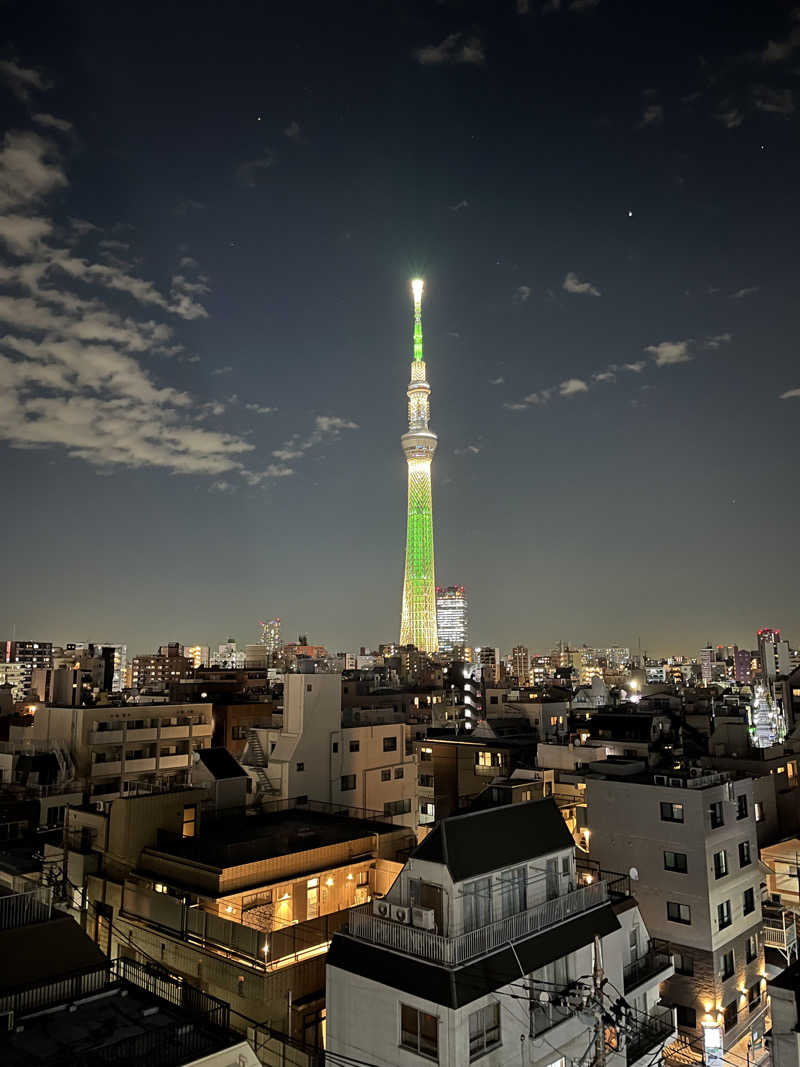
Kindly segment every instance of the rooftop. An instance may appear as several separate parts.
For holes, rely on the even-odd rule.
[[[214,748],[205,748],[197,750],[197,757],[215,779],[222,780],[237,778],[248,778],[247,774],[238,761],[227,749],[220,747]]]

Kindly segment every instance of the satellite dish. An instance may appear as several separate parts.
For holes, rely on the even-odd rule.
[[[634,867],[630,867],[629,876],[632,881],[636,881],[639,879],[639,875],[638,868]]]

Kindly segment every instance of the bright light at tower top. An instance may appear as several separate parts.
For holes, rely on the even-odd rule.
[[[416,303],[421,301],[424,284],[423,278],[416,278],[411,281],[412,292]]]

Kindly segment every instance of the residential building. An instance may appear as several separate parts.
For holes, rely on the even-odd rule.
[[[499,648],[487,647],[475,647],[473,662],[479,669],[482,681],[485,685],[494,686],[500,684],[501,674],[501,658]]]
[[[741,685],[749,685],[752,679],[751,664],[753,655],[751,651],[746,649],[739,649],[734,646],[734,663],[733,668],[735,681]]]
[[[282,649],[281,630],[281,621],[279,617],[258,624],[261,626],[260,641],[270,659],[270,666],[272,661],[272,657],[278,655]]]
[[[27,697],[31,699],[39,699],[32,686],[32,672],[28,663],[18,663],[0,662],[0,684],[10,686],[13,702],[23,702]]]
[[[226,642],[219,645],[217,651],[212,657],[214,662],[210,665],[223,668],[242,669],[246,666],[246,659],[245,652],[238,649],[236,639],[230,636]]]
[[[704,1027],[722,1031],[725,1051],[744,1037],[761,1044],[766,1010],[760,880],[752,782],[696,768],[689,772],[648,773],[642,760],[602,760],[590,764],[586,782],[591,857],[603,867],[615,864],[631,874],[641,912],[650,934],[669,942],[676,959],[675,975],[661,990],[665,1000],[677,1007],[677,1020],[685,1041],[702,1041]]]
[[[672,1009],[659,1007],[659,983],[673,975],[672,959],[662,946],[651,944],[626,878],[599,878],[578,888],[574,843],[555,804],[547,799],[459,815],[441,821],[412,854],[384,899],[351,911],[346,927],[334,934],[327,962],[327,1053],[380,1067],[411,1067],[423,1058],[451,1067],[477,1060],[488,1066],[579,1062],[595,1041],[602,1041],[606,1067],[642,1067],[658,1058],[661,1047],[675,1034]],[[600,990],[599,965],[607,982]]]
[[[703,684],[707,686],[710,685],[713,679],[713,672],[715,661],[715,649],[711,646],[707,644],[700,652],[699,658],[700,668],[700,673]]]
[[[439,652],[459,658],[463,658],[468,644],[468,603],[464,586],[436,587],[436,609],[439,643]]]
[[[530,682],[530,665],[529,650],[526,646],[519,645],[512,648],[511,665],[511,673],[520,686],[527,686]]]
[[[194,645],[183,645],[183,655],[190,663],[195,670],[202,667],[208,667],[210,663],[210,647],[196,644]]]
[[[0,662],[7,664],[15,664],[22,665],[24,669],[21,684],[23,700],[27,700],[31,694],[31,679],[33,670],[52,666],[52,642],[46,642],[8,640],[0,643]],[[20,682],[15,683],[18,687]]]
[[[133,657],[132,665],[131,682],[134,689],[160,692],[167,691],[170,685],[190,675],[193,669],[191,661],[180,650],[183,646],[175,645],[162,646],[158,653]]]

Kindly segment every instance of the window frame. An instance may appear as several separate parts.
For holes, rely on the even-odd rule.
[[[690,905],[675,901],[666,901],[667,911],[667,920],[683,925],[691,925],[691,910]],[[677,908],[678,918],[674,917],[670,912],[671,907]],[[689,918],[682,918],[684,908]]]
[[[726,929],[732,925],[733,920],[732,907],[730,899],[718,903],[717,908],[718,930]],[[727,921],[723,921],[723,916],[727,916]]]
[[[749,915],[754,913],[756,909],[756,902],[754,889],[753,887],[749,887],[744,890],[742,899],[743,915]],[[749,908],[748,906],[748,894],[749,896]]]
[[[752,865],[752,852],[751,843],[749,839],[738,843],[739,869]],[[746,860],[743,861],[743,849],[746,849]]]
[[[688,857],[686,853],[675,852],[670,850],[664,850],[663,856],[664,866],[664,870],[673,873],[677,873],[688,874]],[[678,863],[671,865],[668,864],[668,857],[672,857],[677,860],[680,856],[683,862],[683,866]]]
[[[716,880],[726,877],[730,872],[728,863],[727,850],[723,848],[713,854],[714,875]]]
[[[438,1062],[439,1056],[438,1030],[440,1021],[438,1017],[413,1006],[400,1002],[400,1008],[398,1021],[399,1025],[399,1035],[398,1046],[403,1048],[423,1058]],[[434,1052],[423,1050],[422,1045],[421,1019],[433,1020],[435,1027]],[[413,1013],[416,1018],[414,1031],[405,1025],[404,1012]],[[410,1035],[416,1031],[416,1039],[414,1043],[404,1040],[406,1034]]]
[[[355,791],[357,787],[357,776],[354,774],[340,775],[340,792],[346,792]],[[352,785],[344,783],[352,781]]]
[[[467,1030],[470,1062],[480,1059],[488,1052],[501,1046],[502,1042],[500,1005],[497,1001],[493,1001],[469,1014]],[[476,1016],[481,1016],[480,1020],[482,1044],[473,1050],[473,1043],[479,1034],[473,1035],[473,1020]],[[491,1012],[493,1017],[491,1021],[487,1021],[486,1015]],[[496,1036],[491,1040],[488,1036],[491,1032],[496,1032]]]
[[[722,954],[720,976],[722,981],[726,981],[735,975],[735,954],[732,948],[726,951]]]
[[[683,803],[668,801],[660,801],[660,821],[679,823],[683,824],[685,820],[684,817],[685,813]],[[680,818],[675,817],[675,809],[680,809]],[[671,815],[665,815],[665,809],[670,809]]]
[[[736,799],[737,805],[737,809],[736,820],[738,821],[747,818],[749,814],[749,807],[747,794],[739,794]]]

